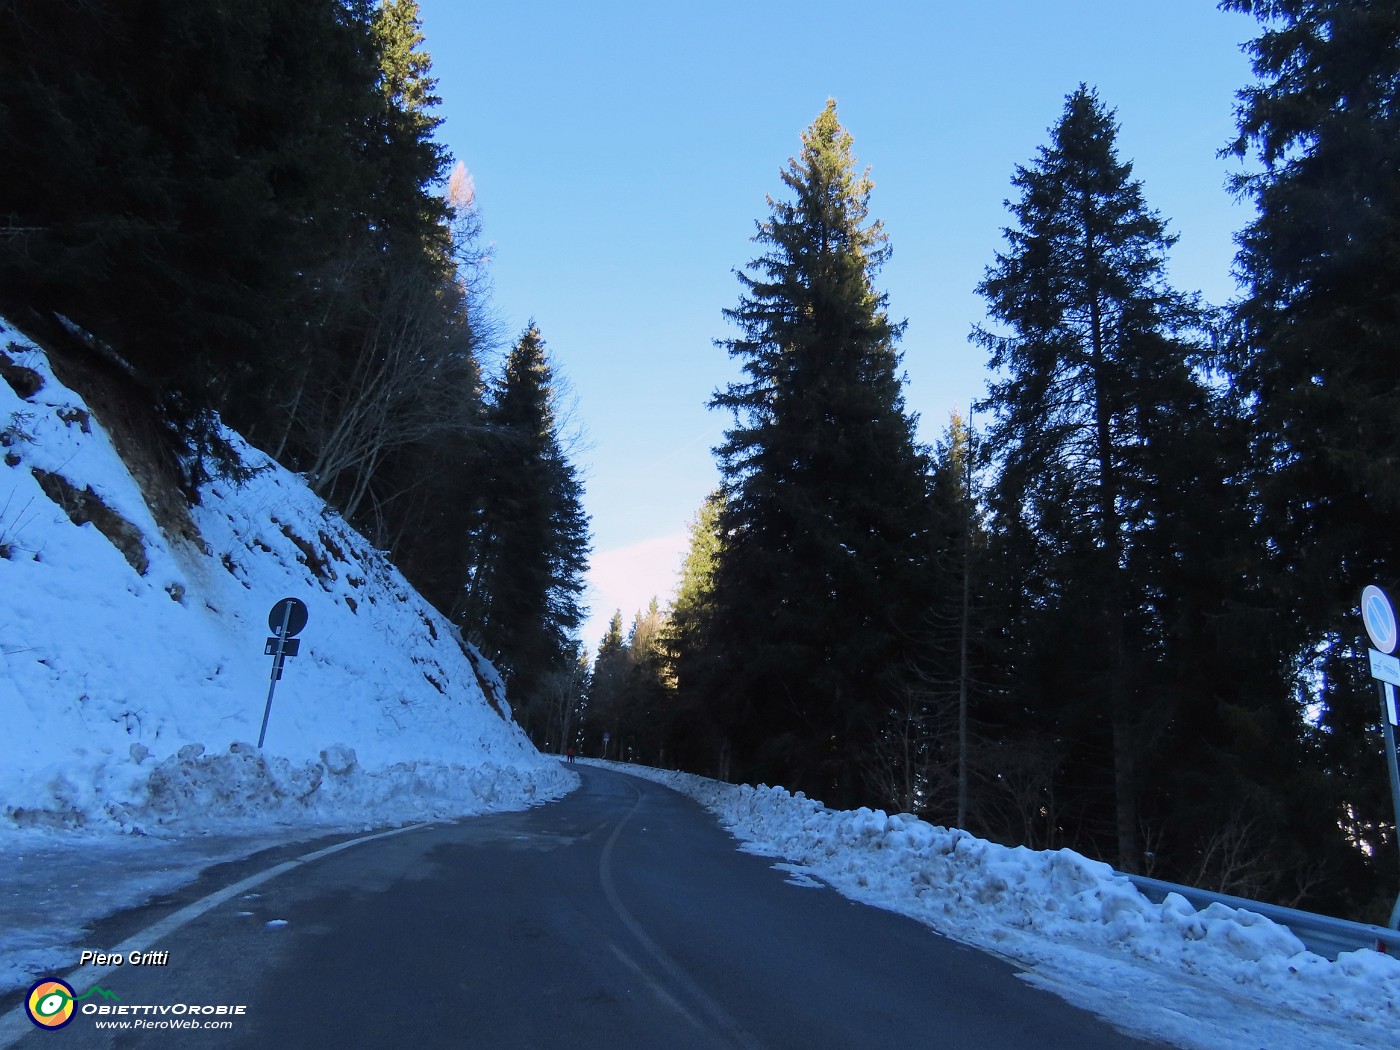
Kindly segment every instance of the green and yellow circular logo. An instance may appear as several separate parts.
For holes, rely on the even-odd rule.
[[[57,1029],[66,1025],[73,1019],[75,992],[64,980],[49,978],[36,982],[31,988],[26,999],[26,1010],[30,1019],[38,1026],[48,1029]]]

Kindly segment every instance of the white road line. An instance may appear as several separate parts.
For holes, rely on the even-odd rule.
[[[640,806],[643,793],[633,785],[629,785],[638,793],[632,808],[617,824],[602,850],[599,861],[599,876],[605,896],[620,920],[641,946],[679,989],[685,993],[704,1013],[708,1014],[712,1023],[735,1044],[748,1050],[761,1050],[761,1044],[743,1028],[741,1024],[707,993],[651,938],[623,904],[616,890],[611,871],[611,855],[616,842],[624,826]],[[688,1011],[681,1010],[682,1015],[693,1021]]]
[[[359,844],[431,826],[421,822],[348,840],[281,863],[213,893],[178,910],[137,933],[110,950],[111,954],[124,958],[133,951],[143,952],[181,927],[221,904],[253,888],[293,869]],[[0,1017],[0,1050],[6,1050],[38,1027],[27,1016],[26,1005],[22,1004]],[[117,967],[88,965],[74,970],[62,978],[80,993]]]

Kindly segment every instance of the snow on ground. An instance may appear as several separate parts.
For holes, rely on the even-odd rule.
[[[205,866],[282,841],[326,832],[524,807],[565,794],[578,778],[537,752],[510,716],[495,672],[387,561],[295,477],[230,433],[229,438],[256,475],[245,483],[219,479],[203,489],[188,536],[163,532],[143,491],[83,398],[57,380],[45,354],[0,319],[0,696],[0,989],[16,987],[72,953],[84,923],[189,881]],[[275,691],[264,749],[257,747],[273,659],[263,654],[271,606],[289,595],[307,604],[310,619]],[[25,872],[49,871],[47,890]]]
[[[560,796],[578,783],[575,775],[537,753],[509,716],[497,675],[377,552],[294,477],[231,435],[256,477],[206,485],[190,539],[162,533],[140,488],[81,398],[56,380],[43,353],[0,319],[0,618],[0,700],[5,738],[0,776],[0,992],[72,963],[85,923],[184,885],[210,864],[320,833],[518,808]],[[1072,853],[1006,848],[905,815],[831,810],[778,788],[738,787],[676,773],[607,764],[670,785],[702,801],[753,852],[777,858],[796,885],[828,884],[854,899],[907,914],[952,937],[1013,959],[1028,979],[1129,1029],[1180,1045],[1218,1050],[1393,1047],[1400,1041],[1400,961],[1366,950],[1326,962],[1269,920],[1216,905],[1199,913],[1178,896],[1153,905],[1108,867]],[[311,617],[276,692],[264,750],[256,748],[272,660],[262,654],[269,609],[287,595],[305,601]]]
[[[700,801],[751,851],[787,861],[778,865],[799,886],[818,878],[851,899],[905,914],[954,939],[999,954],[1026,968],[1022,977],[1135,1033],[1198,1050],[1309,1050],[1400,1046],[1400,960],[1369,950],[1345,953],[1334,962],[1307,951],[1291,932],[1261,916],[1215,904],[1200,912],[1176,894],[1155,905],[1109,867],[1068,850],[1044,851],[999,846],[960,830],[932,826],[912,815],[862,809],[838,812],[780,787],[730,785],[687,774],[617,763],[589,762],[663,783]]]

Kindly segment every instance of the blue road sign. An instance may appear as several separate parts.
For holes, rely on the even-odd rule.
[[[1385,655],[1394,652],[1397,642],[1397,625],[1396,618],[1388,597],[1378,586],[1369,585],[1364,588],[1361,603],[1361,610],[1364,624],[1369,637],[1376,649]]]

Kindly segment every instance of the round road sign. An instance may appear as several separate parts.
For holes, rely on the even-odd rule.
[[[1369,637],[1376,649],[1385,654],[1390,654],[1395,650],[1397,642],[1397,624],[1395,614],[1385,593],[1378,586],[1368,585],[1363,591],[1361,602],[1361,610],[1364,624]]]
[[[285,617],[286,621],[285,637],[289,638],[298,634],[308,623],[308,611],[306,605],[298,599],[289,597],[281,600],[273,606],[268,618],[269,628],[274,635],[280,635]]]

